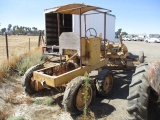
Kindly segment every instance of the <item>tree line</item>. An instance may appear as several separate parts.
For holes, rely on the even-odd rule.
[[[115,37],[118,37],[120,33],[123,37],[123,35],[128,35],[128,33],[123,31],[123,33],[121,28],[120,27],[115,33]]]
[[[7,32],[8,35],[39,35],[40,31],[41,31],[42,34],[44,34],[44,30],[38,30],[38,28],[34,27],[29,27],[14,25],[16,26],[12,26],[12,24],[8,24],[8,28],[2,28],[1,31],[2,35],[3,35]]]

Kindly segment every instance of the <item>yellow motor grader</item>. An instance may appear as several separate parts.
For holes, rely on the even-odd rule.
[[[104,14],[104,17],[110,10],[103,8],[88,5],[80,4],[70,4],[54,8],[54,12],[58,14],[74,14],[79,15],[80,30],[79,31],[80,33],[78,34],[74,32],[62,32],[59,38],[59,53],[60,61],[59,65],[46,67],[42,64],[34,66],[27,70],[24,76],[24,83],[25,91],[30,95],[45,88],[53,88],[59,89],[64,86],[65,88],[63,99],[63,103],[65,110],[71,113],[71,114],[75,114],[83,111],[85,104],[83,101],[83,95],[84,97],[83,91],[84,87],[83,85],[85,77],[84,76],[85,72],[89,73],[89,79],[90,85],[88,91],[89,97],[87,100],[87,105],[89,106],[93,100],[96,93],[102,96],[106,96],[109,95],[113,87],[114,79],[113,75],[111,70],[116,69],[131,69],[135,68],[136,64],[140,64],[138,59],[133,59],[129,57],[127,47],[122,43],[122,39],[120,39],[120,43],[116,44],[112,42],[110,42],[105,38],[106,34],[106,29],[104,29],[104,38],[102,38],[102,33],[98,38],[97,35],[90,34],[90,36],[87,36],[88,32],[90,33],[91,30],[97,31],[93,28],[90,28],[84,31],[86,34],[85,36],[82,36],[81,22],[81,16],[88,14],[84,14],[90,11],[94,11],[94,13],[90,13],[90,15],[99,13],[100,14]],[[65,62],[62,62],[62,57],[66,58]],[[91,73],[94,71],[94,75]],[[105,25],[106,20],[104,20]]]

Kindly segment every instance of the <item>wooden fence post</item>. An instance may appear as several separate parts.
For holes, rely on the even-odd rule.
[[[29,52],[30,50],[30,37],[29,39]]]
[[[42,34],[42,41],[44,45],[45,43],[44,39]]]
[[[9,60],[9,55],[8,46],[8,42],[7,33],[5,33],[6,43],[6,50],[7,56],[7,60]]]
[[[41,31],[40,31],[38,43],[38,47],[40,47],[41,35]]]

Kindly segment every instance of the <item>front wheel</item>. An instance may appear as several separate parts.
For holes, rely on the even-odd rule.
[[[112,91],[114,82],[114,78],[112,72],[109,70],[105,69],[101,71],[98,75],[96,79],[97,79],[96,82],[97,94],[104,97],[110,95],[111,91]]]
[[[65,110],[71,114],[77,114],[82,113],[83,110],[85,106],[84,100],[85,86],[83,85],[84,83],[85,77],[81,76],[77,77],[70,81],[65,90],[63,99],[63,103]],[[91,105],[92,101],[94,100],[95,94],[95,88],[94,84],[90,81],[89,80],[90,86],[88,88],[88,98],[86,102],[87,106]]]

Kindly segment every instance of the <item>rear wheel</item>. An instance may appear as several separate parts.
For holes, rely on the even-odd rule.
[[[146,63],[144,63],[142,64],[136,68],[136,70],[134,74],[133,73],[132,81],[129,87],[129,96],[127,97],[128,101],[128,109],[127,107],[128,115],[129,115],[128,118],[130,120],[147,120],[148,118],[148,111],[149,107],[148,105],[149,101],[150,93],[151,88],[150,88],[147,78],[148,78],[147,75],[148,64]]]
[[[85,87],[83,85],[85,77],[81,76],[77,77],[70,81],[65,90],[63,100],[64,107],[66,111],[72,114],[77,114],[82,113],[83,110],[85,106],[84,99],[84,95]],[[90,81],[90,86],[88,88],[88,93],[87,106],[91,105],[92,101],[94,100],[95,94],[95,88],[94,84]]]
[[[25,73],[23,77],[24,77],[23,80],[23,85],[26,92],[30,95],[31,95],[36,92],[35,87],[35,81],[33,79],[33,72],[42,68],[43,68],[43,65],[39,64],[34,66],[33,66],[28,69]]]
[[[103,70],[98,74],[96,82],[96,86],[98,95],[103,96],[108,96],[111,92],[113,88],[114,81],[113,77],[114,79],[112,72],[109,70],[105,69]]]

